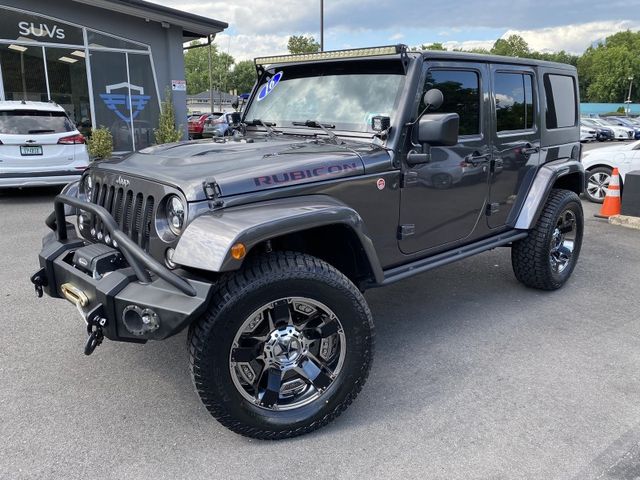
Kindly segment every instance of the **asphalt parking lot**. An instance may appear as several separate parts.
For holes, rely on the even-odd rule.
[[[37,267],[37,255],[55,190],[0,192],[0,394],[0,478],[5,479],[117,479],[410,478],[433,479],[634,479],[640,477],[640,307],[637,294],[640,283],[640,231],[611,226],[593,217],[598,207],[585,201],[585,236],[581,258],[570,282],[559,292],[547,293],[521,287],[511,272],[509,249],[501,248],[367,294],[377,327],[376,359],[367,385],[352,406],[330,426],[308,436],[274,443],[249,440],[227,431],[209,416],[193,389],[187,366],[186,336],[182,334],[167,341],[139,345],[105,342],[92,357],[83,356],[84,324],[72,306],[60,300],[36,299],[28,277]]]

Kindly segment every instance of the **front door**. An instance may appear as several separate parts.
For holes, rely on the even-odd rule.
[[[531,68],[522,66],[491,65],[493,87],[493,121],[495,125],[493,137],[493,160],[491,166],[491,173],[489,199],[487,207],[487,220],[489,228],[499,228],[512,221],[520,203],[524,198],[535,175],[540,157],[539,111],[535,78],[535,71]]]
[[[459,143],[452,147],[432,147],[431,162],[409,168],[404,173],[405,180],[401,193],[401,203],[399,237],[399,245],[402,252],[411,253],[434,248],[466,238],[470,238],[484,210],[491,155],[489,143],[490,114],[488,66],[481,63],[453,62],[430,62],[425,68],[421,94],[432,88],[439,88],[444,93],[444,102],[440,108],[432,113],[458,113],[460,117]],[[417,112],[421,112],[424,108],[422,101]]]

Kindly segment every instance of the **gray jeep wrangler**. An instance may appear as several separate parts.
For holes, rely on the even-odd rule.
[[[348,407],[362,388],[371,368],[374,343],[373,319],[362,292],[498,247],[510,247],[514,273],[524,285],[545,290],[558,289],[568,280],[578,260],[583,234],[583,212],[578,196],[583,190],[576,69],[571,66],[531,60],[446,52],[409,52],[405,45],[256,59],[257,82],[242,115],[236,115],[233,136],[149,147],[119,159],[96,162],[56,198],[39,258],[41,269],[32,278],[38,293],[69,300],[81,312],[89,331],[84,353],[90,354],[104,339],[139,343],[164,339],[187,329],[193,382],[205,406],[223,425],[240,434],[263,439],[279,439],[307,433],[329,423]]]

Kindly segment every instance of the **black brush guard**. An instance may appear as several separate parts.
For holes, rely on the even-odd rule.
[[[84,353],[90,353],[100,343],[102,335],[113,340],[136,342],[144,342],[150,339],[164,339],[181,331],[204,311],[208,303],[212,289],[211,283],[181,277],[153,258],[121,231],[113,218],[105,208],[62,194],[54,199],[54,210],[45,223],[54,231],[45,238],[39,258],[41,268],[31,279],[40,297],[43,292],[52,297],[69,299],[69,288],[82,293],[85,305],[74,302],[87,323],[87,328],[90,336]],[[90,213],[99,217],[105,229],[116,242],[128,265],[97,279],[74,266],[70,260],[76,250],[90,244],[86,240],[77,238],[74,227],[65,220],[65,205]],[[137,312],[152,311],[156,316],[158,326],[153,330],[143,332],[133,327],[125,320],[132,310]]]

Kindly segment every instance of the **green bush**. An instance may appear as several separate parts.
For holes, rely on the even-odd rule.
[[[92,159],[105,159],[111,157],[113,150],[113,137],[110,130],[105,127],[100,127],[96,129],[92,129],[90,137],[87,138],[87,149],[89,154]]]
[[[157,144],[171,143],[176,142],[181,140],[183,136],[182,126],[176,126],[175,115],[175,111],[173,106],[171,90],[168,87],[165,91],[165,99],[162,103],[161,108],[161,112],[159,118],[159,127],[154,130],[155,138]]]

